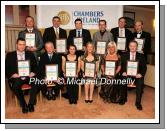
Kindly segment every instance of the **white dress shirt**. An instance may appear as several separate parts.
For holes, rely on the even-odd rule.
[[[33,28],[27,28],[28,32],[31,33],[33,32]]]
[[[58,35],[59,33],[59,26],[58,28],[54,27],[55,34],[57,30]]]
[[[137,38],[140,38],[142,33],[142,31],[141,31],[137,33]]]
[[[119,37],[125,37],[125,28],[119,28]]]
[[[18,51],[17,52],[17,60],[25,60],[25,51],[22,52]]]
[[[136,52],[134,53],[130,52],[130,60],[136,60]]]

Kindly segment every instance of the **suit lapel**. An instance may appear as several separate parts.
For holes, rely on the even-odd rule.
[[[56,39],[56,35],[53,27],[51,29],[52,33],[50,34],[53,34],[54,39]]]

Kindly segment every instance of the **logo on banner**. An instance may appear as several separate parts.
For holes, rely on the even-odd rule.
[[[63,25],[67,25],[70,21],[70,16],[68,12],[64,11],[60,11],[58,14],[59,18],[60,16],[61,24]]]

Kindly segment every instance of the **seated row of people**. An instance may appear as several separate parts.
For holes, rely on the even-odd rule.
[[[108,81],[108,80],[119,79],[125,81],[132,76],[135,81],[136,87],[136,102],[135,102],[137,109],[142,110],[141,100],[143,91],[144,83],[144,77],[147,69],[146,65],[146,61],[143,54],[137,52],[137,48],[138,44],[136,41],[130,41],[129,46],[130,51],[125,54],[121,56],[117,53],[117,49],[116,45],[114,41],[109,42],[107,45],[107,54],[102,56],[96,55],[94,45],[91,41],[86,44],[84,55],[80,56],[76,55],[76,46],[72,44],[69,47],[67,55],[62,56],[56,53],[55,50],[54,45],[52,41],[47,41],[45,44],[45,52],[40,55],[39,63],[38,66],[34,55],[30,52],[26,50],[26,43],[24,38],[18,38],[16,45],[16,51],[11,52],[6,55],[5,71],[8,79],[11,84],[11,88],[14,92],[19,100],[23,113],[32,112],[34,111],[34,105],[36,102],[36,97],[37,93],[41,90],[43,95],[49,100],[51,99],[55,100],[58,95],[60,89],[61,89],[65,86],[67,90],[70,105],[71,104],[77,104],[78,96],[78,89],[79,83],[73,83],[67,82],[72,79],[77,80],[85,79],[85,82],[83,83],[85,90],[85,103],[93,103],[93,93],[97,78],[107,78],[100,81],[101,88],[100,95],[104,101],[118,103],[122,105],[127,101],[127,83],[116,84],[112,83],[103,82],[103,80]],[[25,83],[30,84],[32,88],[30,90],[30,97],[28,105],[25,101],[23,92],[20,87]],[[49,83],[45,82],[41,83],[41,81],[47,81],[49,77],[52,82],[52,88],[48,88]],[[68,70],[72,75],[67,74],[67,62],[73,62],[77,64],[68,66]],[[131,63],[131,71],[128,72],[128,61],[137,62],[135,63]],[[107,65],[107,61],[115,63],[115,67]],[[115,73],[111,76],[106,73]],[[24,62],[29,61],[29,66]],[[49,70],[46,69],[47,66],[50,66]],[[57,71],[53,72],[56,68],[57,66]],[[53,79],[56,77],[61,79]],[[76,66],[74,69],[74,65]]]

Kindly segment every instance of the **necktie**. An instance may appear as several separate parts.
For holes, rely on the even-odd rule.
[[[51,61],[52,57],[51,53],[49,56],[49,60]]]
[[[78,31],[78,37],[80,37],[80,31]]]
[[[123,37],[123,30],[121,28],[120,33],[120,37]]]
[[[136,55],[132,54],[132,60],[135,61],[135,56]]]
[[[59,35],[57,27],[56,30],[56,38],[59,39]]]

